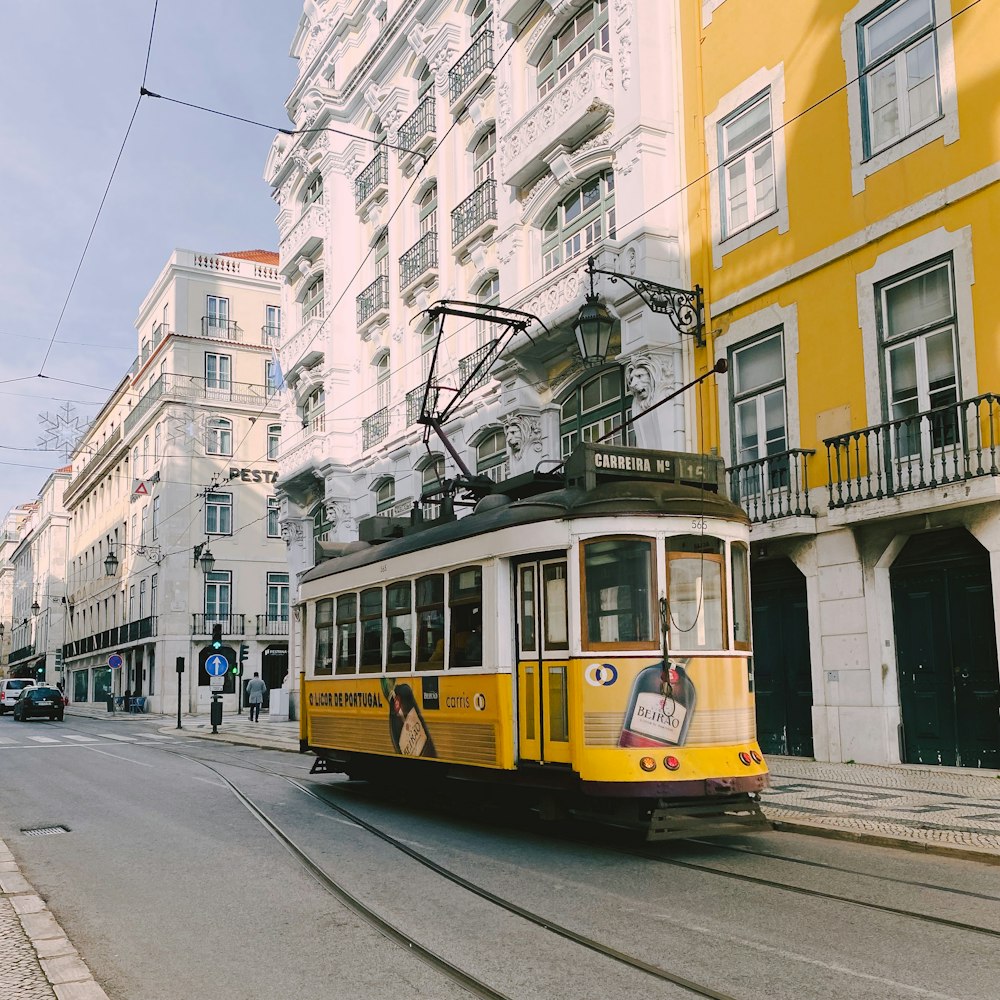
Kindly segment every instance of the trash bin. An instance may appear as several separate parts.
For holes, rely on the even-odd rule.
[[[107,697],[107,711],[113,713],[115,710],[115,699],[113,694],[109,694]]]

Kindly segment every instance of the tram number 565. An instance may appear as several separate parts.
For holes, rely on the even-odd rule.
[[[707,530],[707,520],[703,518],[694,518],[691,523],[691,529],[694,531],[698,531],[703,532]]]

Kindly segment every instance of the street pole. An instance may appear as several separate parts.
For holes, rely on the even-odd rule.
[[[182,707],[182,679],[185,667],[185,658],[179,655],[176,659],[177,685],[177,730],[182,729],[181,717]]]

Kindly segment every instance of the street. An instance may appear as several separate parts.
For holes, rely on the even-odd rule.
[[[448,998],[470,995],[448,969],[457,969],[493,990],[476,994],[517,998],[663,997],[814,998],[995,997],[1000,873],[989,865],[784,833],[648,846],[614,831],[571,825],[556,829],[474,808],[395,800],[331,775],[308,775],[311,757],[205,742],[146,718],[119,724],[72,716],[64,723],[17,723],[0,718],[0,835],[112,1000],[251,997]],[[416,945],[390,941],[337,895],[349,894]],[[417,956],[420,945],[442,961],[435,967]],[[66,832],[28,836],[22,831],[62,826]]]

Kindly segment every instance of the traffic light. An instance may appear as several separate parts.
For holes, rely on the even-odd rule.
[[[241,676],[243,673],[243,663],[248,659],[249,653],[249,648],[247,643],[240,643],[238,662],[233,664],[230,672],[235,676]]]
[[[223,644],[222,639],[222,623],[216,623],[213,625],[212,636],[212,649],[216,651],[220,650]]]
[[[249,647],[247,643],[241,643],[240,648],[239,656],[239,660],[241,665],[249,658]]]

